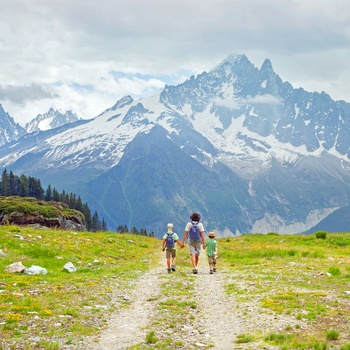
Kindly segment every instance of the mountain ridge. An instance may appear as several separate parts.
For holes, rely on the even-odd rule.
[[[259,70],[243,55],[234,55],[228,57],[210,71],[193,76],[177,86],[166,86],[157,94],[137,101],[128,96],[119,99],[116,104],[91,120],[51,132],[40,132],[41,139],[32,143],[32,148],[24,147],[25,136],[14,145],[0,147],[0,166],[31,173],[47,182],[57,182],[92,201],[105,218],[109,218],[108,227],[126,224],[144,227],[155,232],[163,226],[168,214],[181,217],[180,222],[184,225],[192,210],[199,210],[208,229],[222,233],[265,232],[290,229],[292,233],[308,230],[332,212],[350,203],[350,104],[343,101],[334,101],[325,93],[311,93],[283,81],[274,71],[270,60],[266,59]],[[198,170],[179,178],[173,170],[165,179],[162,167],[171,169],[174,161],[178,172],[185,172],[193,167]],[[170,185],[178,196],[176,201],[167,199],[165,188]],[[194,180],[201,184],[200,195],[193,192]],[[113,205],[108,196],[119,199],[124,207]],[[153,173],[160,178],[145,187]],[[172,149],[161,163],[161,151]],[[126,188],[120,185],[129,177],[133,179]],[[143,164],[142,168],[138,167],[137,160]]]
[[[66,124],[75,122],[81,119],[77,115],[75,112],[69,111],[64,112],[60,110],[55,110],[54,108],[50,108],[48,112],[38,115],[33,119],[25,125],[25,130],[29,133],[37,131],[42,131],[56,128],[62,126]]]

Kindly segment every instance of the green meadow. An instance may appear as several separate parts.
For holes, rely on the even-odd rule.
[[[105,326],[109,316],[115,309],[111,300],[116,291],[119,296],[119,307],[128,307],[130,302],[124,297],[142,274],[159,263],[161,241],[155,238],[129,234],[78,232],[55,230],[39,230],[14,226],[1,226],[0,231],[0,249],[4,254],[0,259],[0,349],[60,349],[61,344],[73,344],[87,336],[96,335]],[[285,315],[292,321],[284,329],[269,334],[263,330],[237,335],[237,347],[244,344],[253,350],[255,342],[263,342],[266,349],[333,349],[350,350],[350,233],[326,233],[322,235],[280,235],[273,233],[265,235],[255,234],[218,239],[220,272],[225,277],[225,291],[237,305],[252,302],[256,303],[260,312],[278,316]],[[158,316],[147,325],[149,332],[143,342],[132,349],[184,349],[182,341],[159,337],[158,328],[176,328],[192,321],[188,311],[198,308],[198,301],[194,289],[194,276],[189,273],[177,272],[176,278],[170,278],[165,274],[159,277],[163,281],[161,285],[162,299],[149,301],[157,304]],[[21,273],[4,273],[5,267],[15,262],[21,262],[27,267],[34,265],[47,269],[47,275],[28,275]],[[177,265],[184,271],[190,271],[190,265],[187,248],[178,251]],[[72,273],[65,271],[62,266],[71,261],[78,270]]]

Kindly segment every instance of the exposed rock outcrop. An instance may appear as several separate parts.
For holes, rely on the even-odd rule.
[[[69,230],[82,231],[86,231],[86,227],[85,224],[80,216],[74,216],[67,218],[60,216],[52,218],[46,218],[42,215],[33,213],[29,214],[18,212],[14,212],[10,213],[0,213],[0,225],[11,224],[22,226],[34,225],[37,226],[42,226],[50,228],[56,228]]]
[[[30,226],[62,229],[66,230],[83,231],[87,231],[84,215],[79,210],[70,209],[68,205],[62,202],[50,201],[45,201],[30,197],[8,196],[10,197],[0,197],[0,225],[7,225]]]

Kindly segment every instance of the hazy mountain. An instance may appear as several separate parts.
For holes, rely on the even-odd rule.
[[[19,173],[24,173],[41,178],[44,183],[81,194],[91,207],[105,217],[111,230],[120,224],[145,228],[161,236],[167,222],[173,222],[180,233],[193,210],[199,210],[207,230],[217,230],[222,233],[267,232],[295,233],[309,230],[338,209],[350,205],[350,105],[343,101],[334,101],[325,93],[311,93],[285,82],[275,73],[269,60],[265,60],[260,69],[254,66],[244,54],[229,57],[210,71],[192,77],[177,86],[166,86],[156,95],[135,101],[130,96],[126,96],[93,120],[67,127],[25,136],[17,142],[0,148],[0,165]]]
[[[0,146],[8,142],[18,139],[18,138],[26,133],[26,131],[17,123],[14,120],[3,108],[1,104],[0,105]]]

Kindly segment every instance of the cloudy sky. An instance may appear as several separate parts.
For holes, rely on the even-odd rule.
[[[106,0],[0,0],[0,104],[22,126],[38,114],[47,112],[50,107],[74,111],[84,118],[94,117],[113,105],[120,98],[128,94],[135,98],[151,95],[167,84],[177,84],[196,74],[210,70],[230,54],[245,54],[254,65],[260,68],[265,58],[269,58],[275,71],[284,81],[288,81],[295,87],[302,87],[308,91],[326,91],[334,100],[342,99],[350,102],[350,2],[345,0]]]

